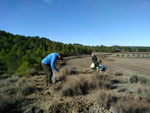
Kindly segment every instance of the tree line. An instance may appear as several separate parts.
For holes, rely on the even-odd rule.
[[[101,45],[102,46],[86,46],[79,44],[66,44],[59,42],[52,41],[44,37],[39,38],[41,37],[35,36],[34,37],[28,36],[16,35],[3,31],[0,30],[0,75],[4,74],[6,73],[11,75],[13,74],[21,76],[25,76],[34,75],[37,71],[41,69],[40,63],[43,58],[50,53],[55,52],[61,53],[65,56],[77,55],[84,54],[90,54],[94,51],[95,52],[116,52],[116,46],[113,46],[109,47]]]

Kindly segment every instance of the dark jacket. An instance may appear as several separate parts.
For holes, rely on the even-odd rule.
[[[94,54],[92,57],[93,64],[95,62],[97,62],[97,58]]]

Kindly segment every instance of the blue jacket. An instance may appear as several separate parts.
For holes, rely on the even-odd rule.
[[[55,67],[55,63],[57,59],[59,54],[57,53],[52,53],[48,55],[42,60],[42,63],[46,64],[50,64],[50,65],[54,70],[55,71],[59,70]]]

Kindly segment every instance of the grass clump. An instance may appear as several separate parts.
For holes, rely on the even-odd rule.
[[[36,91],[36,87],[33,85],[26,85],[28,86],[24,86],[22,89],[22,94],[26,96],[35,92]]]
[[[101,90],[99,93],[98,98],[97,99],[99,104],[104,108],[108,110],[110,109],[111,105],[115,104],[116,102],[117,104],[118,98],[117,97],[112,95],[108,92],[104,91]]]
[[[86,79],[82,77],[78,78],[80,77],[74,76],[68,76],[66,81],[68,81],[64,83],[62,88],[62,92],[63,96],[72,96],[84,94],[87,94],[88,90],[88,83]]]
[[[123,74],[123,72],[115,72],[115,76],[122,76]]]
[[[112,78],[106,75],[90,74],[79,74],[77,75],[72,75],[66,76],[66,78],[62,84],[58,84],[53,88],[58,91],[60,90],[63,96],[71,96],[84,95],[88,94],[91,90],[102,89],[110,89],[111,84],[112,84],[116,83],[114,81],[116,80],[110,79]]]
[[[130,79],[130,82],[133,83],[138,83],[139,80],[136,74],[134,77],[133,75]]]
[[[21,108],[20,110],[21,104],[19,104],[25,101],[25,99],[22,95],[18,95],[13,97],[5,95],[1,95],[0,108],[0,112],[3,113],[20,113],[22,112]]]
[[[150,84],[150,80],[147,78],[143,77],[139,77],[139,81],[141,84],[148,85]]]
[[[110,111],[110,112],[115,113],[149,113],[150,107],[149,109],[149,105],[145,105],[141,106],[142,102],[141,104],[140,101],[132,98],[132,96],[117,96],[109,91],[107,90],[100,90],[98,91],[94,94],[92,96],[98,104],[99,106],[100,104],[100,107]]]
[[[141,77],[140,77],[136,75],[132,76],[130,79],[130,83],[138,83],[146,85],[150,84],[150,82],[149,78]]]
[[[16,87],[10,86],[9,87],[4,89],[4,94],[11,95],[15,95],[17,92],[18,91]]]
[[[9,77],[11,78],[4,79],[0,81],[0,113],[22,113],[23,111],[24,103],[26,103],[27,99],[25,96],[35,92],[36,91],[36,87],[33,85],[27,85],[24,83],[24,79],[20,79],[17,77]]]

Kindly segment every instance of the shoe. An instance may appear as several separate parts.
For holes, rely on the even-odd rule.
[[[47,88],[48,86],[52,86],[52,83],[46,83]]]

